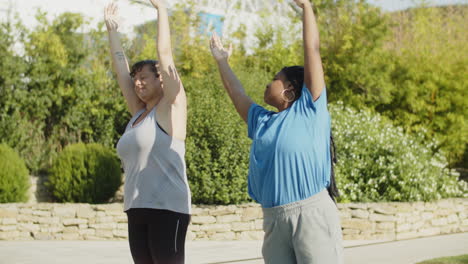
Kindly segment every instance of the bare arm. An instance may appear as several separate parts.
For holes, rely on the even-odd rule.
[[[303,30],[304,52],[304,81],[307,87],[313,96],[314,101],[319,98],[325,85],[323,68],[319,49],[320,45],[318,28],[316,22],[315,16],[312,9],[312,4],[307,0],[294,0],[298,6],[303,9]]]
[[[244,121],[247,122],[248,120],[248,113],[249,109],[253,102],[246,94],[242,85],[232,70],[228,62],[228,59],[232,51],[232,45],[228,50],[224,48],[218,36],[214,33],[211,39],[210,44],[211,52],[217,63],[218,67],[224,87],[232,101],[237,111]]]
[[[114,3],[110,3],[112,4],[107,5],[104,12],[104,16],[109,38],[111,54],[114,71],[116,72],[117,76],[118,83],[123,95],[126,100],[128,108],[132,115],[145,106],[143,102],[138,98],[134,90],[134,85],[130,75],[128,63],[119,38],[118,27],[118,23],[116,17],[118,13],[117,11],[117,7]]]
[[[168,76],[172,74],[176,74],[173,58],[171,43],[169,21],[166,7],[163,0],[149,0],[152,4],[157,10],[158,14],[157,31],[157,49],[159,61],[159,69],[162,75],[164,84],[164,99],[171,103],[176,103],[176,100],[184,99],[180,97],[185,97],[185,94],[183,86],[181,82],[166,82],[164,77],[168,80]]]

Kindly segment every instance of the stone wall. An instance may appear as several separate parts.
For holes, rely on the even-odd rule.
[[[344,239],[350,240],[363,239],[373,239],[397,240],[451,233],[468,232],[468,199],[448,199],[430,203],[419,202],[409,203],[385,203],[339,204],[342,228]]]
[[[30,203],[26,204],[0,204],[0,239],[7,240],[44,240],[48,239],[59,240],[116,240],[127,239],[127,221],[126,216],[122,211],[122,203],[117,203],[101,205],[77,204]],[[468,231],[468,199],[449,199],[431,203],[418,202],[414,203],[365,203],[339,204],[344,239],[349,240],[363,239],[368,240],[378,239],[395,240]],[[235,206],[193,206],[192,220],[188,233],[188,240],[259,240],[263,239],[261,208],[255,203]]]

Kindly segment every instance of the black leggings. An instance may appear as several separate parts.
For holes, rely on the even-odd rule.
[[[175,212],[167,210],[140,208],[134,208],[127,211],[129,240],[130,248],[133,259],[136,264],[184,264],[185,242],[186,233],[190,220],[190,215]]]

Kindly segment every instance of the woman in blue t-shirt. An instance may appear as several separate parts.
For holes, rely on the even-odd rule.
[[[248,125],[248,135],[253,141],[251,146],[248,185],[249,195],[262,206],[264,218],[263,227],[265,234],[262,252],[266,263],[343,263],[342,235],[337,207],[327,191],[331,183],[330,118],[327,108],[327,96],[319,48],[319,34],[311,4],[308,0],[294,0],[303,11],[304,67],[298,66],[286,67],[277,73],[271,83],[267,85],[264,95],[264,102],[278,109],[278,112],[269,111],[253,102],[246,94],[241,84],[231,69],[228,60],[233,48],[225,49],[215,33],[211,39],[210,47],[219,69],[224,86],[234,104],[237,111]]]

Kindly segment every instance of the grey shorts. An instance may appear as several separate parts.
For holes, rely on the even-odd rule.
[[[276,207],[263,209],[264,220],[263,227],[265,233],[262,251],[265,263],[272,264],[276,263],[281,264],[297,263],[300,264],[343,264],[343,258],[342,234],[338,211],[337,207],[328,194],[327,190],[324,190],[319,193],[300,201]]]

